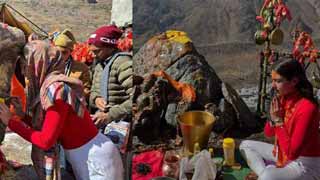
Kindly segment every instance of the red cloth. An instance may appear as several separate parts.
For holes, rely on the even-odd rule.
[[[288,122],[290,123],[285,123],[283,127],[271,127],[269,123],[266,124],[264,131],[266,136],[271,136],[276,135],[278,138],[279,146],[286,155],[289,160],[295,160],[300,156],[304,156],[313,157],[320,156],[320,138],[318,130],[319,128],[319,121],[320,119],[318,107],[305,98],[301,98],[296,102],[297,104],[293,113],[292,111],[292,115]],[[293,100],[291,99],[287,100],[287,104]]]
[[[86,110],[85,114],[82,120],[73,110],[70,105],[67,104],[61,100],[57,100],[54,106],[50,107],[47,111],[45,115],[44,123],[41,131],[37,131],[29,127],[23,122],[16,118],[12,118],[9,122],[9,128],[13,131],[17,133],[25,139],[35,145],[42,149],[46,150],[50,148],[59,140],[62,146],[67,149],[72,149],[77,148],[83,145],[92,139],[99,132],[91,120],[89,112]]]
[[[132,167],[132,179],[135,180],[150,180],[150,179],[155,177],[162,176],[162,169],[164,153],[161,151],[160,151],[154,150],[156,151],[151,151],[142,153],[137,155],[133,158]],[[151,172],[145,175],[141,174],[139,174],[136,170],[136,166],[140,163],[144,163],[149,164],[151,168]]]
[[[106,26],[103,26],[99,28],[92,34],[90,36],[87,43],[92,44],[98,47],[109,47],[107,46],[117,47],[117,42],[120,37],[121,37],[123,32],[116,26],[114,25],[110,25]]]

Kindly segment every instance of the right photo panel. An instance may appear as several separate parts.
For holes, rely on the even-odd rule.
[[[259,0],[255,1],[231,0],[133,0],[133,84],[131,136],[127,160],[127,170],[133,180],[287,180],[320,180],[320,147],[319,124],[320,68],[319,61],[320,53],[318,49],[320,33],[320,3],[310,0],[303,1],[293,0]]]

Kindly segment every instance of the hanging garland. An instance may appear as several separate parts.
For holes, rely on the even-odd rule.
[[[133,34],[132,30],[129,30],[124,33],[124,38],[122,38],[118,40],[118,44],[117,46],[121,51],[128,52],[132,51],[133,45]]]
[[[287,19],[290,21],[291,21],[292,17],[288,7],[286,6],[282,0],[265,0],[263,5],[260,11],[260,15],[255,18],[263,24],[263,29],[269,29],[271,30],[280,25],[283,20]]]
[[[261,29],[256,32],[255,35],[256,44],[262,45],[265,41],[270,40],[272,44],[274,44],[278,45],[282,43],[283,39],[283,32],[279,29],[281,22],[288,18],[290,22],[292,18],[289,9],[282,0],[265,0],[259,14],[260,15],[255,18],[261,23]]]
[[[293,57],[299,61],[300,63],[304,64],[305,60],[308,56],[309,60],[309,62],[316,62],[319,52],[315,47],[313,41],[311,37],[308,33],[301,31],[298,36],[294,42],[293,50],[292,51]]]
[[[89,47],[88,43],[84,42],[79,42],[74,45],[74,50],[73,48],[72,54],[71,54],[74,60],[79,61],[85,63],[91,64],[92,63],[94,58],[92,53],[89,49]]]

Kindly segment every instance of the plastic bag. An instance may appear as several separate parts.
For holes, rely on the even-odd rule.
[[[193,173],[192,180],[214,180],[216,177],[217,171],[216,166],[214,162],[211,158],[210,153],[206,150],[204,150],[194,156],[193,156],[189,161],[187,157],[183,158],[180,162],[180,180],[187,180],[187,174],[192,173]]]

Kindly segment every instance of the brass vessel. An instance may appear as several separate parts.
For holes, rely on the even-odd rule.
[[[269,38],[272,44],[277,45],[281,45],[283,41],[284,37],[284,33],[283,32],[280,28],[275,28],[271,33],[269,36]]]
[[[185,153],[193,153],[194,149],[194,145],[197,141],[198,142],[201,149],[203,149],[207,147],[208,142],[211,131],[214,123],[216,119],[211,113],[204,111],[189,111],[179,115],[178,116],[178,120],[181,130],[183,138],[184,149]]]

